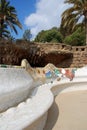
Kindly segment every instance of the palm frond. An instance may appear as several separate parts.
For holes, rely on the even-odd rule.
[[[8,25],[11,29],[12,30],[17,34],[16,26],[18,26],[21,30],[22,28],[22,26],[17,17],[17,13],[15,8],[12,6],[10,6],[10,2],[5,0],[1,0],[0,3],[0,16],[3,22],[1,23],[0,24],[0,28],[2,25],[2,28],[7,28],[3,26],[5,26],[5,23],[7,27]]]

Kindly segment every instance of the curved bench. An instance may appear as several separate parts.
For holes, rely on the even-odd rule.
[[[29,94],[29,90],[32,86],[33,80],[29,74],[25,69],[19,68],[0,68],[0,112],[4,111],[9,108],[9,107],[14,106],[23,101],[27,98]]]
[[[20,103],[17,107],[14,107],[9,109],[3,113],[0,114],[0,126],[1,130],[13,130],[11,129],[20,130],[43,130],[47,117],[47,113],[53,102],[54,96],[58,94],[60,92],[74,91],[78,90],[87,89],[87,75],[85,71],[85,74],[82,72],[87,70],[87,69],[82,70],[82,71],[78,70],[76,74],[76,77],[71,81],[67,78],[65,78],[59,81],[55,80],[54,79],[53,83],[50,83],[42,85],[37,88],[35,88],[33,92],[31,98],[29,98],[24,102]],[[79,73],[80,71],[81,75],[79,77]]]
[[[0,129],[3,130],[13,130],[11,129],[20,130],[32,128],[32,130],[35,128],[36,129],[40,130],[44,127],[46,119],[47,119],[47,112],[51,105],[52,105],[53,101],[53,95],[50,90],[47,86],[42,86],[38,88],[37,91],[36,95],[31,98],[32,99],[27,99],[26,101],[21,103],[16,107],[11,108],[7,110],[7,111],[0,114]],[[32,123],[37,121],[38,123],[39,121],[38,125],[35,125],[38,127],[33,126],[33,129],[32,127]],[[40,119],[38,122],[37,120],[40,118]]]

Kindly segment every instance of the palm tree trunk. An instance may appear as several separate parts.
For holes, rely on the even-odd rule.
[[[86,22],[86,45],[87,45],[87,22]],[[87,21],[87,20],[86,20]]]
[[[85,26],[86,38],[86,46],[87,44],[87,12],[86,10],[85,21]]]
[[[1,23],[0,26],[0,38],[2,38],[2,32]]]
[[[4,21],[1,17],[0,20],[0,38],[2,38],[2,34],[3,30],[2,32],[3,28]]]

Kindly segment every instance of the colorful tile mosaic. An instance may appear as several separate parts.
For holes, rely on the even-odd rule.
[[[45,73],[46,78],[51,78],[52,77],[52,73],[53,72],[49,71]]]
[[[65,69],[63,68],[59,70],[57,69],[55,69],[52,71],[49,70],[49,71],[45,73],[45,77],[48,78],[54,78],[55,77],[56,78],[61,76],[63,78],[64,77],[68,77],[66,78],[70,79],[71,82],[75,76],[75,71],[78,69]]]

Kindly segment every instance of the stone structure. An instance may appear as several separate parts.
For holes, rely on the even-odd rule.
[[[76,46],[72,47],[72,50],[71,50],[73,54],[72,63],[70,66],[71,67],[81,67],[87,65],[87,46],[83,46],[75,47]]]
[[[66,68],[71,67],[82,67],[86,65],[87,65],[87,46],[73,46],[67,45],[60,43],[61,44],[49,43],[29,43],[26,41],[20,40],[13,44],[9,42],[4,42],[0,41],[0,64],[4,64],[19,65],[21,64],[21,60],[23,59],[27,59],[31,66],[36,67],[43,67],[49,63],[51,63],[58,67],[62,68],[62,67]]]
[[[86,65],[87,65],[87,46],[72,46],[63,44],[59,44],[45,43],[44,44],[40,43],[36,43],[35,46],[33,43],[31,46],[32,54],[31,65],[42,66],[44,66],[48,64],[48,63],[52,63],[56,66],[61,68],[62,67],[66,68],[71,67],[82,67]],[[35,52],[36,47],[37,49]]]
[[[28,91],[29,93],[30,94],[26,97],[28,98],[21,101],[23,102],[20,102],[16,105],[15,106],[13,105],[5,111],[0,113],[0,129],[3,130],[47,130],[44,128],[47,121],[48,118],[49,120],[49,115],[48,110],[50,110],[56,96],[58,96],[59,93],[63,93],[75,91],[86,90],[87,92],[87,67],[82,67],[84,68],[78,68],[75,74],[75,78],[71,81],[69,81],[67,77],[61,77],[61,79],[59,82],[57,79],[53,79],[53,82],[44,83],[41,86],[39,82],[38,88],[36,84],[34,87],[32,83],[32,88],[30,92],[27,90],[25,93],[23,89],[23,93],[24,92],[21,97],[22,97],[27,94]],[[18,77],[16,76],[15,75],[13,71],[11,74],[12,68],[9,68],[10,73],[10,76],[8,75],[7,70],[3,68],[3,71],[7,73],[7,75],[4,74],[6,80],[5,81],[8,79],[10,80],[10,77],[12,77],[13,85],[16,85],[17,90],[19,85],[19,83],[14,81],[16,80],[15,77],[16,77],[19,78],[22,83],[24,82],[25,82],[25,85],[22,87],[26,88],[26,85],[30,86],[28,85],[24,79],[26,79],[25,75],[23,73],[16,73],[16,75],[18,75]],[[73,123],[73,117],[72,119],[70,114],[69,116],[72,121],[72,125],[71,123],[72,128],[79,129],[79,125],[81,126],[82,130],[85,130],[87,129],[86,121],[86,117],[84,122],[84,112],[80,111],[81,115],[79,114],[80,115],[76,117],[76,121],[77,122]],[[20,97],[18,97],[16,95],[20,96],[19,95],[17,92],[21,92],[23,88],[18,90],[17,91],[15,94],[15,98],[18,102]],[[57,112],[59,110],[57,110],[59,106],[57,104],[56,106],[56,112],[53,108],[52,117],[54,114],[54,110],[56,113],[56,115],[58,115]],[[14,90],[9,92],[12,94],[12,96],[9,95],[9,97],[11,101],[9,104],[13,101],[14,101],[12,98]],[[10,85],[10,90],[12,86],[9,82],[7,82],[7,87],[9,87],[9,83]],[[77,119],[79,119],[82,118],[82,123],[79,122],[79,124]],[[3,97],[7,96],[7,92],[5,93],[3,93]],[[22,63],[23,67],[25,67],[24,66],[23,62],[27,63],[25,59]],[[82,98],[83,100],[81,100],[83,105],[84,100],[84,98]],[[28,83],[30,82],[30,76],[28,79]],[[1,72],[0,70],[2,80],[3,76]],[[49,123],[52,124],[54,127],[54,123],[53,122]],[[4,90],[4,86],[2,86],[3,91]],[[55,121],[59,120],[58,119],[57,117]],[[50,67],[54,67],[52,64]],[[16,71],[20,70],[16,68]],[[85,104],[87,104],[86,101]],[[87,113],[86,111],[85,115]],[[65,120],[67,119],[65,118],[64,118]],[[26,68],[26,63],[25,66]],[[5,99],[7,98],[2,98]],[[59,114],[61,115],[60,112]],[[39,79],[38,81],[40,81]],[[1,101],[3,101],[2,99]],[[84,128],[85,125],[85,129]],[[5,90],[6,92],[6,89]],[[83,94],[84,96],[84,93]]]

